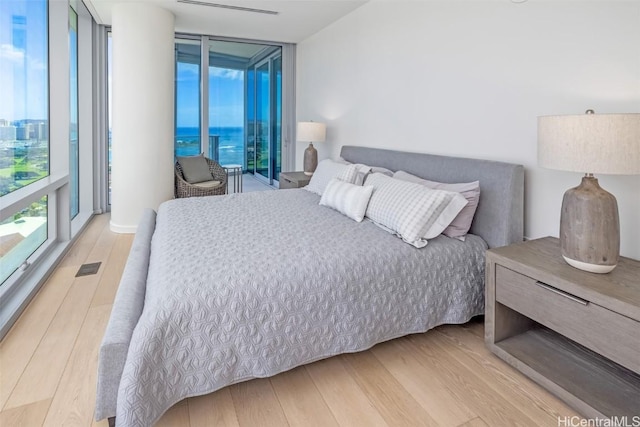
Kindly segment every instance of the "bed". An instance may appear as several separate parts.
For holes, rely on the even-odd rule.
[[[484,312],[484,250],[523,240],[523,167],[514,164],[349,146],[342,147],[341,155],[346,161],[405,171],[430,180],[453,183],[480,180],[481,197],[468,238],[463,242],[443,236],[431,240],[425,248],[416,249],[369,221],[358,223],[318,203],[321,197],[303,189],[296,189],[166,201],[157,212],[145,211],[129,255],[100,352],[96,409],[96,420],[117,416],[117,426],[150,426],[170,407],[184,398],[209,393],[231,384],[259,377],[268,377],[303,364],[342,353],[362,351],[374,345],[403,335],[424,332],[443,323],[460,324]]]

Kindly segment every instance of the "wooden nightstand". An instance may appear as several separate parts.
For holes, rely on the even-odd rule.
[[[311,177],[304,174],[304,172],[284,172],[279,175],[279,189],[301,188],[309,184]]]
[[[491,351],[556,395],[585,416],[592,418],[603,418],[628,415],[628,422],[632,422],[632,416],[640,416],[640,261],[622,257],[616,269],[607,274],[588,273],[574,268],[565,263],[560,254],[559,239],[549,237],[487,251],[486,285],[485,341]]]

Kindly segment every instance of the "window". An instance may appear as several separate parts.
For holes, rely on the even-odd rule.
[[[235,164],[244,166],[244,102],[245,70],[212,66],[210,64],[209,69],[209,151],[209,157],[216,159],[223,165]]]
[[[16,212],[2,212],[0,227],[0,283],[4,284],[7,278],[15,272],[48,238],[47,196],[34,200],[34,195],[27,190],[33,183],[49,175],[48,78],[48,25],[47,2],[43,0],[27,1],[0,1],[0,80],[3,94],[0,100],[0,196],[0,206],[14,191],[25,188],[21,193],[23,207],[28,203],[28,207]]]
[[[49,175],[48,114],[48,98],[47,3],[43,0],[37,1],[0,1],[0,80],[3,94],[0,100],[0,196],[5,195]]]
[[[282,115],[283,91],[282,66],[283,46],[238,41],[218,40],[204,36],[196,38],[186,35],[176,39],[175,130],[175,153],[180,156],[204,153],[224,166],[241,166],[243,170],[271,185],[277,182],[282,165]],[[288,121],[294,122],[288,115]]]
[[[43,198],[5,220],[0,223],[0,242],[1,247],[0,252],[0,283],[2,283],[21,266],[30,255],[37,250],[40,246],[47,238],[47,218],[48,214],[47,210],[48,204],[46,195]]]
[[[175,82],[175,156],[187,156],[196,155],[202,152],[201,146],[200,109],[200,40],[194,40],[178,39],[175,45],[176,59]]]
[[[69,7],[69,36],[70,68],[70,127],[69,132],[70,138],[69,157],[70,203],[70,215],[72,219],[79,213],[79,159],[78,126],[79,122],[78,117],[78,111],[79,107],[78,98],[78,16],[72,7]]]
[[[92,106],[99,105],[102,93],[92,90],[103,86],[104,80],[100,81],[91,54],[82,55],[91,49],[93,26],[92,19],[82,2],[35,0],[0,0],[0,306],[0,339],[6,334],[28,300],[44,282],[46,272],[54,266],[92,215],[96,201],[93,182],[94,145],[99,144],[91,137],[98,114]]]

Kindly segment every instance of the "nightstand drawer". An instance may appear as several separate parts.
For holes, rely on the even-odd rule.
[[[496,269],[496,288],[495,293],[496,301],[573,340],[636,372],[640,372],[640,322],[621,315],[558,289],[549,284],[543,283],[497,264]]]

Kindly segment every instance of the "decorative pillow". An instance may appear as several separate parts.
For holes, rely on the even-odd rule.
[[[309,184],[304,188],[309,191],[321,196],[330,180],[337,177],[349,166],[347,164],[339,163],[329,159],[325,159],[320,162],[310,180]]]
[[[185,180],[190,183],[196,183],[214,180],[209,168],[208,163],[202,155],[195,156],[177,157],[177,160],[182,169]]]
[[[426,180],[403,171],[398,171],[394,174],[394,178],[420,184],[432,189],[436,189],[457,192],[464,196],[468,203],[444,231],[444,235],[463,241],[471,226],[476,211],[478,206],[480,195],[480,188],[479,181],[464,183],[456,183],[452,184],[442,183]]]
[[[334,178],[327,185],[320,201],[320,205],[326,206],[332,208],[354,220],[360,223],[364,218],[367,207],[373,191],[373,186],[362,186],[353,184]]]
[[[370,173],[381,173],[390,177],[393,177],[394,173],[394,172],[389,169],[383,167],[375,166],[370,166],[362,164],[355,164],[362,167],[366,167],[369,168],[369,172],[364,176],[364,180],[366,180],[366,176]],[[340,157],[338,161],[336,162],[343,163],[349,165],[353,165],[353,163],[347,161],[341,157]]]
[[[347,167],[337,178],[343,181],[354,184],[359,186],[363,185],[366,177],[371,171],[371,167],[361,164],[349,164]]]
[[[369,175],[365,184],[375,187],[366,212],[366,216],[375,222],[393,231],[405,241],[418,248],[426,246],[427,240],[438,236],[454,219],[467,203],[466,199],[459,193],[440,190],[434,190],[421,185],[388,177],[379,173]]]

